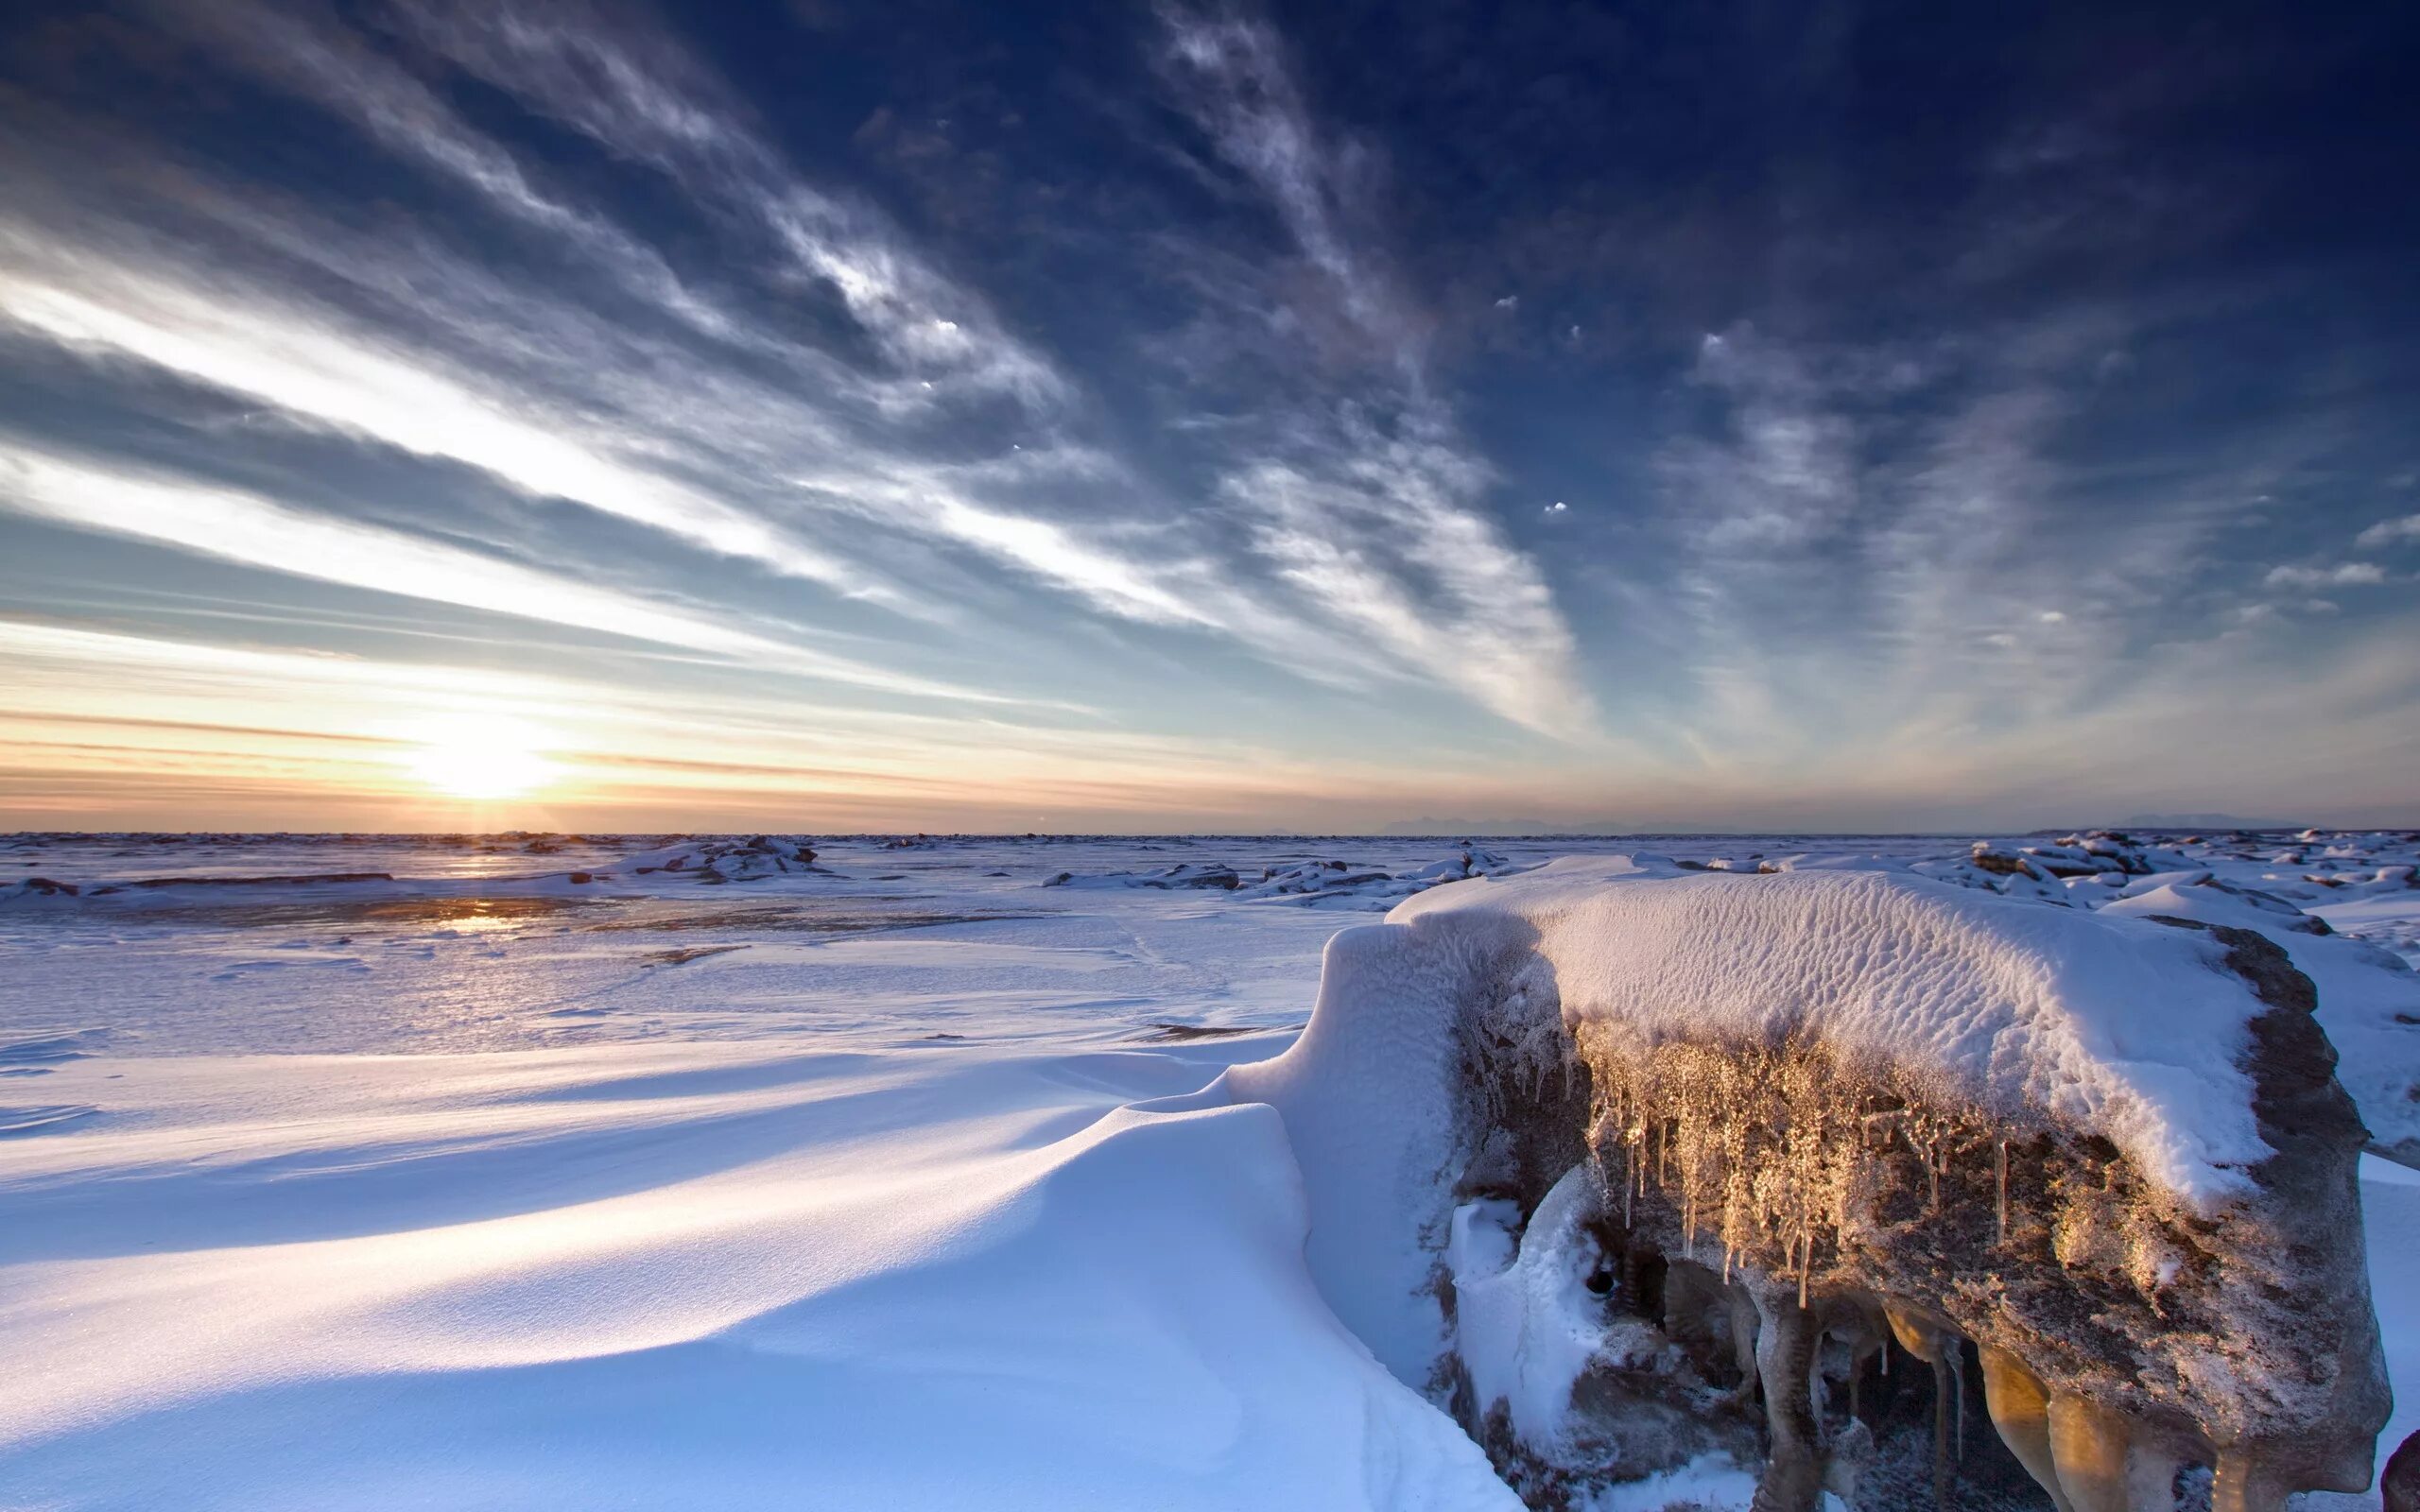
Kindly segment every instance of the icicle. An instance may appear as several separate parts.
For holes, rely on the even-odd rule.
[[[1956,1386],[1956,1452],[1958,1463],[1963,1464],[1964,1418],[1965,1397],[1963,1382],[1964,1342],[1954,1335],[1944,1333],[1940,1346],[1951,1361],[1951,1375]]]
[[[1727,1287],[1730,1283],[1730,1279],[1734,1253],[1732,1246],[1726,1242],[1724,1248],[1722,1277],[1722,1283]]]
[[[2007,1240],[2008,1221],[2008,1184],[2009,1160],[2007,1140],[2003,1138],[1997,1141],[1996,1154],[1997,1237],[2002,1244]]]

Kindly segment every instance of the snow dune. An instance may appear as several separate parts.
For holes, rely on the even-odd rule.
[[[1455,1426],[1381,1368],[1320,1299],[1302,1265],[1304,1200],[1277,1116],[1264,1106],[1155,1111],[1149,1099],[1200,1087],[1221,1054],[1266,1054],[1267,1040],[1228,1040],[1218,1050],[1004,1053],[944,1043],[886,1055],[686,1045],[447,1057],[170,1058],[61,1072],[140,1116],[87,1138],[14,1146],[0,1246],[9,1367],[0,1381],[0,1504],[95,1507],[673,1506],[814,1505],[1504,1507],[1510,1496]]]

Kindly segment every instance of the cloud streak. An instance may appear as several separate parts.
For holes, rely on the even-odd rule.
[[[1543,575],[1481,505],[1495,472],[1463,439],[1449,408],[1433,394],[1417,334],[1423,322],[1382,269],[1384,262],[1355,240],[1352,165],[1322,137],[1270,28],[1255,21],[1162,8],[1170,86],[1218,154],[1274,212],[1294,252],[1312,268],[1342,317],[1383,356],[1377,370],[1343,397],[1287,395],[1287,412],[1229,428],[1233,449],[1219,489],[1246,522],[1252,548],[1323,618],[1360,634],[1424,676],[1443,682],[1512,722],[1561,738],[1593,734],[1596,707],[1577,675],[1576,641]]]
[[[824,656],[723,623],[389,529],[308,515],[236,490],[154,480],[0,444],[0,508],[80,528],[154,541],[201,555],[347,586],[481,610],[694,650],[799,675],[915,696],[984,703],[1015,701],[987,692],[922,679],[847,659]]]

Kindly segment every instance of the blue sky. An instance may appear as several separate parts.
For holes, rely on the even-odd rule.
[[[942,6],[280,5],[234,1],[12,9],[0,60],[0,822],[30,827],[1368,828],[1415,816],[1648,826],[1993,829],[2190,811],[2356,823],[2420,820],[2420,202],[2405,182],[2420,129],[2411,8],[1417,7]]]

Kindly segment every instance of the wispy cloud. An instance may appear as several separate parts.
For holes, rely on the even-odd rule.
[[[71,349],[125,355],[270,405],[274,414],[483,470],[537,497],[562,497],[719,554],[919,618],[964,619],[977,599],[935,577],[924,541],[1070,595],[1092,613],[1214,637],[1321,684],[1364,688],[1438,670],[1380,631],[1387,622],[1301,603],[1287,576],[1233,555],[1119,456],[1086,438],[1083,396],[1046,353],[1011,333],[984,298],[919,252],[880,212],[802,181],[677,43],[623,17],[566,9],[421,8],[398,18],[421,45],[665,180],[761,260],[773,288],[815,287],[835,297],[865,342],[856,358],[774,334],[775,325],[709,300],[607,213],[576,204],[373,47],[316,12],[285,20],[233,3],[177,23],[261,78],[353,118],[375,138],[652,303],[696,339],[651,335],[554,287],[500,280],[429,239],[381,245],[290,206],[189,180],[175,186],[176,215],[199,218],[216,242],[176,254],[122,218],[134,196],[46,202],[42,215],[0,227],[0,313]],[[301,284],[261,274],[298,262],[312,275]],[[1330,623],[1322,634],[1303,633],[1305,613]]]
[[[801,181],[721,98],[718,85],[669,38],[655,33],[626,43],[622,26],[605,13],[572,6],[540,11],[516,8],[431,6],[414,9],[404,19],[416,35],[471,72],[627,158],[650,164],[689,193],[757,226],[797,272],[829,286],[895,367],[890,402],[912,408],[941,382],[1048,405],[1066,398],[1068,386],[1048,360],[1005,331],[985,300],[920,255],[880,215]]]
[[[2378,564],[2368,562],[2346,562],[2330,565],[2283,565],[2272,568],[2262,579],[2268,587],[2304,590],[2335,587],[2381,585],[2388,580],[2386,570]]]
[[[0,316],[72,348],[111,350],[275,406],[286,415],[344,429],[418,455],[449,458],[480,468],[538,496],[562,496],[667,532],[714,552],[758,560],[785,574],[880,598],[888,592],[827,555],[802,545],[756,516],[577,440],[578,417],[545,410],[536,395],[482,393],[467,376],[447,371],[424,355],[406,356],[309,307],[271,301],[255,292],[114,263],[99,247],[48,245],[31,225],[0,221]]]
[[[2378,550],[2400,542],[2420,541],[2420,513],[2377,522],[2360,532],[2356,539],[2356,546],[2364,550]]]
[[[1382,360],[1340,396],[1285,395],[1285,411],[1225,426],[1230,451],[1221,492],[1247,523],[1252,548],[1323,618],[1357,631],[1414,668],[1529,729],[1569,737],[1592,731],[1596,709],[1577,675],[1575,639],[1536,563],[1512,544],[1483,504],[1495,472],[1466,441],[1426,371],[1420,314],[1386,273],[1382,256],[1356,236],[1361,218],[1355,155],[1331,142],[1311,116],[1273,31],[1258,21],[1162,8],[1170,85],[1220,158],[1273,210],[1295,253],[1316,273],[1324,300]]]
[[[729,624],[389,529],[302,513],[241,491],[143,477],[0,443],[0,510],[166,544],[200,555],[347,586],[472,608],[705,652],[765,668],[898,693],[990,704],[1015,700],[801,648]]]

